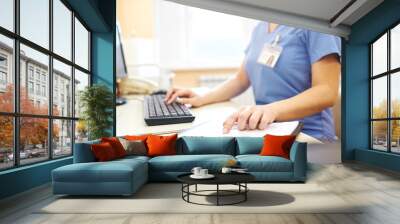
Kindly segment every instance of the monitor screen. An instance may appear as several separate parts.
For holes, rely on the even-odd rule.
[[[121,35],[121,30],[119,25],[117,25],[116,35],[116,76],[119,77],[125,77],[127,74],[127,70],[126,63],[124,55],[123,45]]]

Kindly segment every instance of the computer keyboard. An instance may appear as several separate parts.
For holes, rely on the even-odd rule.
[[[144,120],[146,124],[150,126],[172,124],[183,123],[187,123],[192,122],[195,118],[189,110],[187,106],[175,102],[169,105],[164,102],[165,94],[157,94],[155,95],[145,96],[144,101]]]

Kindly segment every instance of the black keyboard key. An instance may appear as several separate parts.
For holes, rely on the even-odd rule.
[[[178,115],[184,115],[184,113],[180,107],[177,103],[174,103],[172,104],[176,111]]]
[[[183,111],[185,115],[190,115],[191,114],[188,108],[186,107],[181,107],[181,108]]]
[[[185,123],[192,122],[195,117],[191,114],[189,110],[186,106],[181,104],[175,103],[168,105],[164,101],[165,95],[152,95],[144,97],[144,104],[145,122],[149,125],[159,125],[168,124]]]
[[[161,108],[164,115],[166,116],[170,116],[170,114],[165,104],[161,104]]]
[[[168,106],[167,104],[167,108],[171,116],[176,116],[177,114],[177,113],[173,106],[169,104]]]
[[[157,116],[162,116],[163,115],[160,105],[156,102],[154,102],[155,110]]]
[[[167,108],[166,104],[163,99],[162,95],[158,95],[157,98],[158,103],[160,106],[163,113],[163,115],[168,116],[170,116],[170,114]]]

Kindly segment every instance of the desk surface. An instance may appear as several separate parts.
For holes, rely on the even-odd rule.
[[[117,114],[116,116],[117,120],[117,136],[129,135],[150,134],[148,133],[159,134],[177,132],[194,127],[210,120],[217,114],[219,115],[224,114],[227,116],[238,109],[241,105],[235,103],[231,101],[213,104],[191,109],[192,113],[196,116],[195,121],[191,123],[154,126],[147,126],[144,121],[143,102],[143,96],[137,95],[128,96],[127,103],[116,108]],[[298,141],[312,143],[321,143],[320,141],[310,136],[303,133],[300,133],[297,138]]]

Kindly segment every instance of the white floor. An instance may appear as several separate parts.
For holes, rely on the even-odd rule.
[[[77,223],[88,224],[101,223],[108,224],[112,223],[119,224],[175,224],[179,223],[206,224],[259,224],[263,223],[274,224],[317,224],[321,223],[334,224],[396,224],[400,223],[400,177],[398,173],[393,173],[359,164],[348,163],[333,165],[312,165],[308,174],[307,184],[317,184],[346,201],[365,204],[360,213],[316,213],[266,214],[213,214],[209,213],[201,214],[183,214],[179,213],[169,214],[130,214],[126,213],[114,214],[45,214],[37,213],[38,210],[53,202],[57,197],[52,195],[50,186],[47,185],[0,202],[0,223],[9,224],[62,224]],[[322,194],[310,194],[308,197],[318,202]]]

